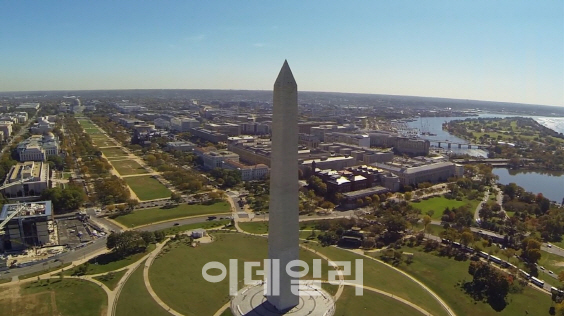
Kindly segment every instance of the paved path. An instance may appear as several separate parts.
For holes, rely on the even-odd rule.
[[[179,313],[162,301],[154,291],[150,283],[149,276],[149,269],[153,262],[156,257],[166,243],[167,240],[157,247],[149,256],[144,266],[143,275],[144,283],[147,290],[155,302],[160,305],[160,306],[171,314],[177,316],[183,316],[183,314]]]
[[[369,286],[363,285],[362,284],[363,289],[371,291],[382,295],[398,301],[413,308],[421,313],[421,314],[431,316],[433,315],[427,311],[419,306],[402,298],[388,292],[383,291]],[[341,284],[343,285],[350,286],[358,286],[355,284],[345,282]],[[327,281],[323,281],[323,283],[328,283]]]

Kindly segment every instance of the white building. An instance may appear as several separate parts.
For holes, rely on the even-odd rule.
[[[366,148],[370,148],[370,138],[368,135],[358,134],[353,134],[334,132],[328,132],[330,133],[325,133],[324,138],[325,136],[325,142],[329,143],[333,142],[342,143],[353,145]]]
[[[191,118],[172,118],[170,121],[170,126],[171,130],[180,132],[184,132],[188,131],[192,128],[196,128],[200,126],[200,122],[195,119]]]
[[[231,160],[239,163],[239,155],[229,151],[224,150],[222,151],[210,151],[202,153],[202,158],[204,163],[204,167],[209,169],[220,168],[224,168],[224,164],[226,160]]]
[[[156,128],[163,129],[168,129],[172,126],[171,125],[170,121],[162,118],[156,118],[158,119],[154,119],[154,121],[153,121]]]
[[[49,165],[43,162],[27,161],[28,162],[18,163],[11,168],[3,184],[4,185],[20,181],[23,179],[28,179],[22,184],[15,184],[4,189],[4,193],[8,198],[12,197],[31,196],[39,196],[44,190],[48,188],[49,176]]]
[[[49,122],[49,117],[42,117],[38,118],[36,123],[34,123],[30,129],[31,133],[36,134],[41,134],[52,131],[55,125],[56,124],[50,121]]]
[[[9,138],[12,134],[13,127],[13,122],[11,121],[0,121],[0,132],[2,132],[5,140],[6,139]]]
[[[45,161],[48,156],[55,156],[59,154],[60,148],[59,143],[57,139],[52,132],[45,135],[34,135],[18,144],[17,149],[16,147],[19,157],[19,161],[23,162],[26,161]]]

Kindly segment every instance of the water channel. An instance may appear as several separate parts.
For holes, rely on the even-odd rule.
[[[522,187],[526,190],[535,193],[543,193],[543,195],[553,201],[561,203],[564,196],[564,172],[523,171],[516,171],[503,168],[496,168],[493,173],[499,176],[499,183],[506,184],[513,182]],[[431,136],[427,135],[420,137],[429,140],[433,143],[439,141],[443,142],[447,141],[455,143],[467,144],[469,142],[452,135],[442,129],[442,124],[454,120],[463,120],[469,118],[513,117],[518,115],[497,114],[491,113],[484,113],[477,116],[467,117],[423,117],[418,118],[414,121],[408,123],[408,128],[416,128],[435,135]],[[530,116],[539,123],[560,133],[564,133],[564,118],[558,117],[548,117]],[[454,153],[466,154],[477,157],[487,157],[487,150],[475,149],[459,148],[454,144],[450,150]]]

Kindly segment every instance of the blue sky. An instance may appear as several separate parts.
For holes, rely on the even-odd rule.
[[[270,90],[284,59],[288,59],[300,90],[412,95],[515,102],[564,106],[564,1],[351,1],[249,1],[10,1],[0,0],[0,91],[151,88]]]

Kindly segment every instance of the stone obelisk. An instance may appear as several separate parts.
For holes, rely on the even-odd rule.
[[[298,280],[289,276],[286,272],[286,267],[288,262],[299,259],[299,219],[298,196],[298,119],[297,84],[286,60],[275,82],[273,94],[273,111],[270,186],[268,253],[271,265],[267,275],[267,301],[280,311],[288,310],[299,304],[299,296],[292,293],[291,289],[292,281],[297,282]],[[274,259],[278,259],[278,265]]]

